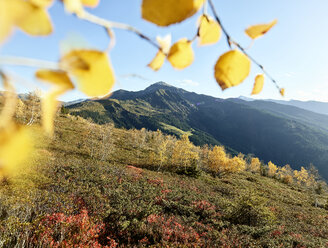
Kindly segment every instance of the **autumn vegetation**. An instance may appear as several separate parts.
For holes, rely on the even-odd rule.
[[[211,0],[142,0],[141,15],[143,19],[159,26],[166,26],[179,23],[201,11],[194,37],[177,39],[172,45],[170,36],[153,40],[132,26],[100,18],[89,13],[86,8],[98,6],[99,0],[62,0],[63,11],[106,29],[110,41],[107,50],[91,50],[81,49],[68,51],[55,61],[40,61],[29,58],[0,57],[0,65],[28,66],[36,68],[35,76],[39,80],[51,85],[51,89],[40,99],[37,94],[30,94],[25,100],[16,96],[14,84],[10,75],[0,67],[0,75],[4,90],[1,95],[0,132],[0,247],[328,247],[327,187],[317,174],[314,167],[293,171],[289,165],[280,167],[271,162],[267,164],[250,155],[231,155],[221,146],[195,146],[189,139],[187,134],[176,136],[166,135],[159,131],[117,129],[113,124],[99,125],[89,120],[70,115],[63,106],[58,113],[58,96],[76,88],[90,97],[102,97],[110,94],[115,82],[115,78],[109,55],[114,43],[114,29],[122,29],[132,32],[156,48],[155,56],[148,66],[155,71],[160,69],[166,59],[175,69],[184,69],[194,61],[193,44],[197,39],[201,46],[219,42],[222,31],[229,49],[219,56],[214,68],[214,77],[222,90],[239,85],[249,76],[251,64],[258,66],[263,73],[255,76],[253,94],[258,94],[262,89],[265,77],[269,78],[283,96],[285,92],[270,75],[224,28]],[[15,30],[19,29],[29,35],[46,36],[52,33],[53,27],[48,10],[55,0],[0,0],[0,43],[8,42]],[[253,40],[265,34],[276,24],[275,20],[270,23],[250,26],[244,32]],[[211,11],[209,15],[207,5]]]
[[[271,247],[326,247],[328,233],[326,204],[328,199],[327,185],[318,177],[314,167],[297,171],[288,166],[280,167],[271,162],[265,164],[257,158],[241,154],[232,157],[222,146],[206,146],[200,147],[193,145],[186,134],[179,137],[165,135],[159,131],[117,129],[112,124],[98,125],[88,120],[67,114],[64,107],[57,114],[53,139],[34,133],[40,142],[36,144],[36,151],[29,162],[2,179],[0,191],[0,226],[1,234],[0,243],[2,247],[139,247]],[[22,124],[30,122],[33,115],[35,125],[40,123],[40,102],[32,93],[26,100],[27,105],[21,100],[15,114],[15,119]]]

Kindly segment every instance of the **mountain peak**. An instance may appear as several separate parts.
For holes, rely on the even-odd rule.
[[[162,81],[160,81],[158,82],[153,84],[149,86],[144,90],[147,91],[152,91],[160,89],[166,89],[171,88],[169,89],[174,89],[175,87]]]
[[[163,81],[160,81],[151,85],[156,86],[154,85],[158,86],[162,86],[173,87],[173,86]]]

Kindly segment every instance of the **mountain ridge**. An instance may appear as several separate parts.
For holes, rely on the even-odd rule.
[[[328,179],[328,170],[325,165],[328,164],[328,117],[292,106],[263,101],[244,101],[236,98],[222,99],[186,91],[161,82],[152,85],[141,91],[132,92],[120,90],[115,92],[107,99],[87,101],[69,106],[71,114],[79,115],[85,118],[91,118],[94,122],[101,123],[113,122],[116,126],[129,129],[134,128],[140,129],[144,127],[154,131],[160,128],[164,133],[179,136],[183,133],[190,133],[189,139],[196,145],[224,145],[230,154],[236,155],[239,151],[245,154],[253,154],[266,162],[271,160],[279,165],[289,164],[296,169],[313,163],[324,177]]]

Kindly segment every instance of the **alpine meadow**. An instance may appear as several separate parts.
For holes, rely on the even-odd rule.
[[[323,0],[262,1],[258,0],[136,0],[132,1],[86,0],[0,0],[0,167],[0,248],[35,248],[195,247],[254,248],[259,247],[328,248],[328,78],[327,74],[328,36],[323,30],[328,27],[327,2]]]

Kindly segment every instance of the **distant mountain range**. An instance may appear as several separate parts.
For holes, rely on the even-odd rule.
[[[312,162],[318,169],[323,178],[328,179],[328,103],[312,102],[264,100],[251,100],[237,98],[227,99],[221,99],[186,91],[172,86],[163,82],[159,82],[150,86],[144,90],[135,92],[120,90],[114,92],[110,98],[99,100],[88,100],[67,105],[71,113],[86,118],[91,118],[97,123],[114,122],[116,126],[129,129],[134,128],[140,129],[144,127],[150,130],[160,129],[165,133],[179,136],[184,133],[188,133],[191,141],[198,145],[208,144],[213,145],[224,145],[229,152],[233,154],[240,152],[247,154],[253,154],[266,162],[271,161],[279,165],[290,164],[293,168],[298,169],[302,166],[307,166]]]
[[[316,113],[328,115],[328,102],[310,101],[290,100],[289,101],[281,100],[268,99],[264,101],[267,101],[274,102],[279,104],[288,105],[300,108],[311,111]],[[242,96],[240,96],[239,99],[246,101],[255,101],[255,99]]]
[[[311,111],[316,113],[328,115],[328,102],[309,101],[304,101],[292,100],[288,101],[274,100],[270,100],[270,101],[282,104],[289,105],[297,107]]]

